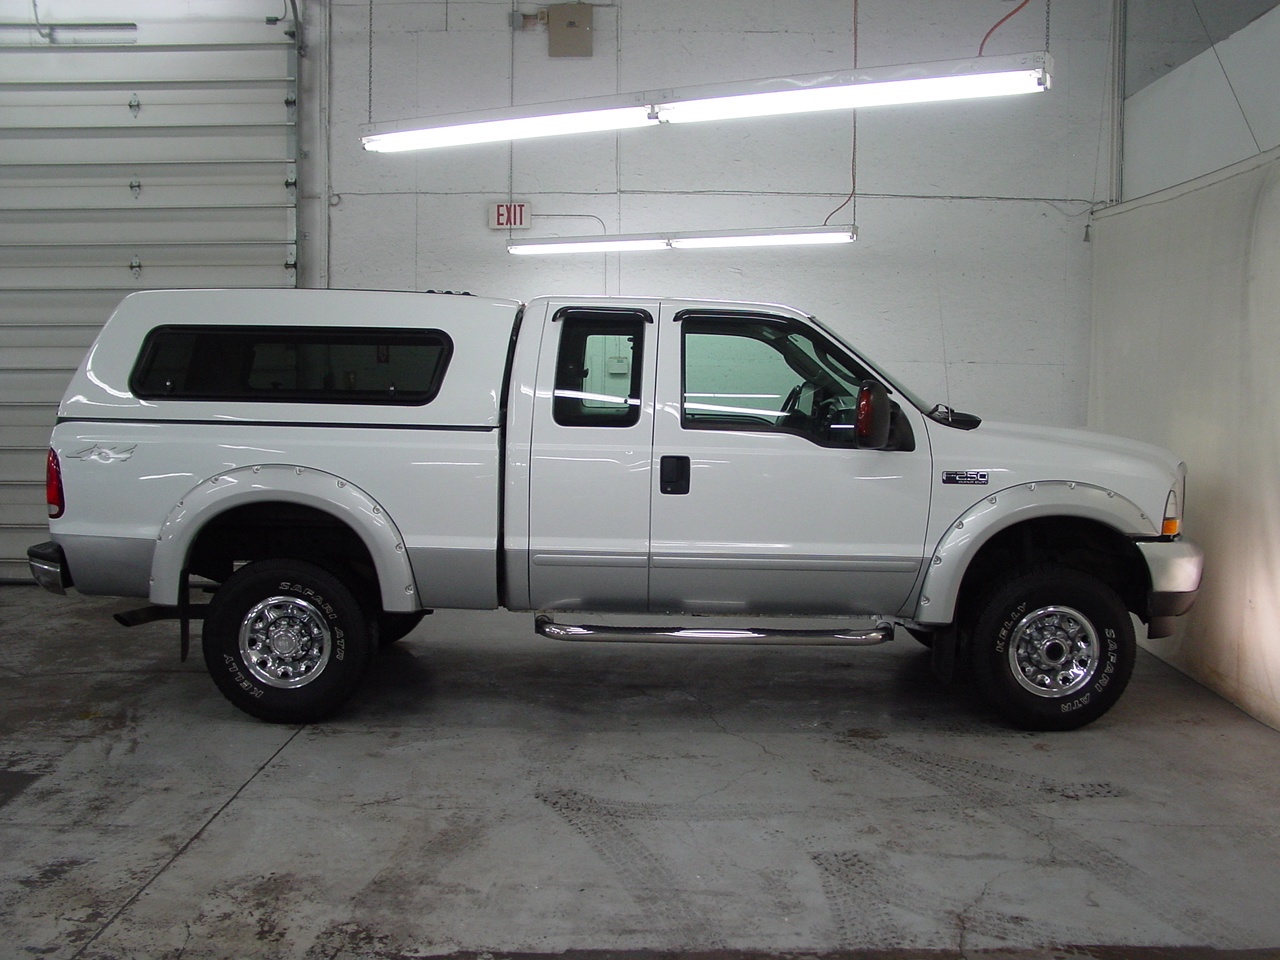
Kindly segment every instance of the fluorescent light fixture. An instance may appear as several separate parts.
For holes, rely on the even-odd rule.
[[[665,238],[654,236],[619,236],[609,237],[575,237],[540,240],[522,240],[509,242],[508,249],[510,253],[521,255],[575,253],[602,253],[632,251],[648,251],[668,249],[670,245]]]
[[[762,93],[684,100],[657,105],[658,120],[675,123],[758,117],[797,113],[983,98],[1036,92],[1047,88],[1047,74],[1041,75],[1041,71],[1024,69],[981,74],[922,78],[808,87],[798,84],[795,88]]]
[[[885,67],[630,94],[362,126],[361,137],[365,150],[390,152],[634,128],[661,124],[744,118],[819,111],[982,98],[1038,92],[1049,88],[1052,60],[1046,52],[1010,56]]]
[[[577,253],[597,253],[675,249],[733,248],[769,246],[835,244],[852,242],[856,237],[856,226],[848,224],[816,227],[762,228],[725,231],[627,235],[513,240],[508,243],[509,253],[520,255]]]
[[[362,136],[364,149],[377,152],[395,152],[471,144],[499,142],[542,137],[625,129],[650,125],[650,109],[646,106],[620,107],[528,116],[508,116],[423,129],[415,129]]]

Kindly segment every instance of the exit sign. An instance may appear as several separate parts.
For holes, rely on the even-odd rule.
[[[531,220],[532,216],[531,205],[526,201],[510,201],[489,204],[489,225],[491,229],[525,229],[531,227]]]

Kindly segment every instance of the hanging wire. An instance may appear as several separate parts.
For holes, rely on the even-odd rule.
[[[851,211],[851,219],[856,227],[857,155],[858,112],[855,108],[853,112],[850,172],[851,187],[848,196],[835,208],[826,217],[823,222],[824,227],[829,224],[833,216],[846,206],[852,204]],[[852,47],[853,70],[858,69],[858,0],[853,0]]]
[[[980,57],[984,55],[985,44],[996,31],[1006,22],[1018,13],[1028,5],[1031,0],[1021,0],[1018,6],[1009,13],[1003,17],[993,26],[990,29],[983,38],[978,49],[978,56]],[[1048,7],[1048,3],[1046,3],[1046,12]]]
[[[373,123],[373,47],[374,43],[373,26],[373,0],[369,0],[368,11],[368,122]]]
[[[38,36],[47,41],[53,42],[53,28],[49,28],[46,33],[44,26],[40,21],[40,17],[38,7],[38,0],[32,0],[32,7],[34,20]]]

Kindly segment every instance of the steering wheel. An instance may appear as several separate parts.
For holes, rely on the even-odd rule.
[[[780,416],[779,419],[784,419],[797,409],[799,401],[804,384],[802,383],[793,387],[785,398],[779,411]]]
[[[793,427],[800,427],[810,419],[812,413],[805,413],[801,405],[808,407],[811,412],[814,407],[814,398],[818,391],[818,386],[810,382],[802,382],[794,387],[788,394],[783,403],[777,424]]]

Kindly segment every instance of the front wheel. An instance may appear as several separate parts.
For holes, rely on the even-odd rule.
[[[245,565],[228,578],[213,596],[203,629],[203,654],[217,688],[236,706],[258,719],[280,723],[308,723],[332,714],[354,693],[370,664],[371,644],[366,615],[352,593],[336,577],[314,564],[293,560],[264,560]]]
[[[973,671],[983,692],[1001,714],[1018,727],[1035,730],[1065,730],[1079,728],[1099,718],[1117,702],[1131,677],[1136,655],[1136,642],[1131,617],[1115,591],[1096,578],[1069,568],[1048,566],[1014,576],[993,592],[975,621],[971,651]]]

